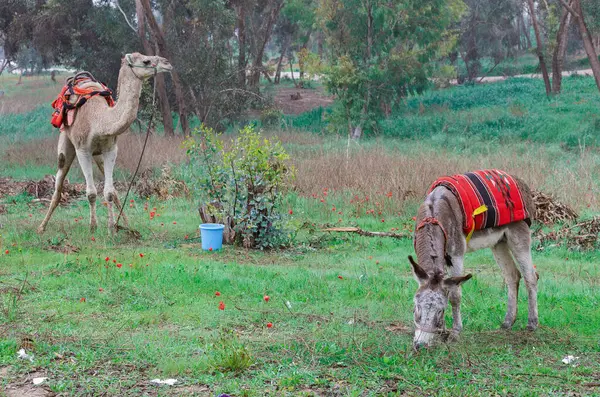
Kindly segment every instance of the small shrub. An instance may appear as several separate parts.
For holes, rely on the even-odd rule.
[[[290,238],[283,228],[284,215],[281,209],[282,199],[293,176],[293,170],[287,163],[289,157],[279,141],[266,139],[250,124],[240,130],[236,139],[232,139],[227,147],[212,129],[202,126],[185,143],[193,172],[192,177],[204,213],[219,220],[228,227],[226,241],[244,245],[247,248],[269,249],[287,245]]]
[[[280,109],[274,108],[268,108],[263,111],[260,116],[260,120],[262,125],[266,127],[279,127],[283,119],[283,113]]]
[[[253,364],[254,360],[250,352],[243,343],[240,342],[231,332],[222,336],[218,344],[214,345],[215,348],[210,364],[215,370],[222,372],[229,372],[238,373],[242,372],[248,368]]]

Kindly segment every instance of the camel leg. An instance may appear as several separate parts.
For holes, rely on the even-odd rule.
[[[96,163],[102,174],[103,178],[105,178],[105,170],[104,161],[101,154],[97,156],[94,156],[94,161],[95,159]],[[117,194],[116,196],[115,194],[115,205],[117,206],[117,210],[121,212],[121,204]],[[123,221],[126,227],[129,227],[129,224],[128,219],[124,211],[122,214]]]
[[[108,203],[109,227],[115,227],[115,219],[113,205],[114,203],[120,213],[122,205],[118,197],[118,195],[113,183],[113,174],[118,152],[118,148],[116,145],[109,151],[103,153],[105,179],[104,192],[105,198]],[[128,220],[124,212],[122,216],[124,225],[128,228]]]
[[[104,162],[102,156],[103,155],[97,155],[93,156],[94,160],[96,163],[99,170],[102,175],[103,179],[105,177],[104,172]]]
[[[502,241],[495,246],[491,248],[495,259],[498,265],[501,269],[503,273],[505,282],[507,286],[508,292],[507,312],[501,328],[507,329],[511,328],[516,320],[519,283],[521,276],[517,268],[506,241]]]
[[[78,160],[86,181],[86,194],[89,202],[90,210],[90,230],[92,233],[96,231],[97,226],[96,207],[97,190],[94,183],[93,174],[93,157],[91,153],[83,149],[78,149],[76,152]]]
[[[459,284],[458,286],[452,287],[449,292],[449,300],[452,306],[452,313],[453,317],[452,326],[452,333],[455,338],[459,335],[463,327],[460,307],[462,295],[462,288]],[[453,277],[458,277],[463,275],[463,268],[464,256],[452,256],[451,259],[452,263],[452,267],[449,268],[450,272]]]
[[[537,277],[533,265],[531,253],[531,236],[529,226],[524,222],[519,222],[509,229],[507,234],[508,246],[519,266],[521,275],[523,277],[528,294],[528,330],[535,330],[539,322],[538,317],[537,294]]]
[[[49,207],[46,215],[43,221],[40,225],[37,230],[40,234],[44,232],[49,221],[53,213],[60,201],[65,178],[69,171],[75,156],[75,150],[73,145],[65,134],[61,133],[59,137],[58,150],[58,169],[55,181],[55,190],[53,194],[51,203]]]

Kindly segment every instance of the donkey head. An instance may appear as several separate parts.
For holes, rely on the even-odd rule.
[[[414,297],[414,321],[416,328],[413,341],[413,345],[416,349],[429,346],[433,343],[437,335],[441,334],[445,329],[445,323],[444,316],[445,310],[448,305],[448,298],[450,291],[471,278],[471,273],[465,276],[445,278],[443,272],[429,274],[415,262],[412,256],[408,256],[409,260],[412,266],[414,275],[419,285]]]

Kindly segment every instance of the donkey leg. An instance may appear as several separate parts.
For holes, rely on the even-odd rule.
[[[456,338],[463,328],[460,306],[462,297],[462,289],[460,285],[452,287],[449,291],[449,298],[452,308],[452,314],[453,318],[452,325],[452,336]],[[452,267],[450,267],[450,272],[453,277],[458,277],[463,275],[463,266],[464,256],[452,256],[451,259],[452,263]]]
[[[71,142],[65,134],[61,133],[59,137],[58,152],[58,169],[55,181],[55,190],[53,194],[52,200],[45,217],[43,221],[40,225],[37,230],[40,234],[44,232],[49,221],[54,211],[59,204],[62,192],[64,180],[69,171],[75,156],[75,150]]]
[[[511,328],[516,320],[517,310],[517,303],[519,283],[521,276],[517,268],[506,241],[502,241],[491,248],[497,264],[501,268],[508,291],[508,296],[507,309],[505,319],[502,325],[502,328],[507,329]]]
[[[537,295],[537,277],[533,265],[531,253],[531,236],[529,226],[524,222],[519,222],[509,229],[507,234],[508,242],[508,246],[519,266],[521,274],[525,282],[528,294],[528,330],[535,330],[539,322],[538,318]]]
[[[93,155],[87,150],[83,149],[79,149],[76,151],[78,160],[86,181],[86,194],[89,202],[90,212],[90,230],[93,234],[96,231],[97,225],[96,206],[97,190],[94,183],[93,174]]]

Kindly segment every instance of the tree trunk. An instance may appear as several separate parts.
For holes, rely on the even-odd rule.
[[[3,63],[0,67],[0,74],[1,76],[4,70],[8,65],[9,63],[8,59],[5,59]]]
[[[269,15],[263,23],[261,31],[261,37],[258,38],[260,41],[254,57],[251,76],[249,83],[250,87],[258,88],[260,80],[260,75],[263,69],[263,65],[262,61],[267,43],[270,39],[273,28],[274,25],[284,4],[284,0],[272,0],[269,5],[270,11]]]
[[[545,85],[547,95],[550,95],[551,91],[551,87],[548,73],[544,58],[543,50],[543,46],[539,29],[537,22],[533,0],[528,0],[529,9],[532,22],[534,29],[536,40],[536,50],[539,60]]]
[[[299,87],[298,86],[295,79],[294,75],[293,64],[293,58],[290,56],[289,62],[291,77],[293,83],[295,87]]]
[[[373,22],[372,5],[370,0],[366,0],[367,22],[367,44],[366,57],[367,62],[369,62],[371,58],[372,54],[373,40]]]
[[[592,37],[586,25],[583,12],[581,6],[580,0],[573,0],[571,10],[575,12],[574,16],[578,25],[579,29],[584,45],[585,50],[589,60],[590,66],[593,72],[596,84],[600,91],[600,62],[594,47]],[[565,5],[564,1],[562,5]]]
[[[238,52],[238,79],[241,90],[246,87],[246,69],[247,65],[246,54],[246,38],[245,15],[245,9],[243,4],[238,4],[236,7],[237,19],[237,23]]]
[[[519,17],[521,24],[523,28],[523,32],[526,40],[526,47],[527,49],[531,48],[531,40],[529,34],[529,28],[525,22],[522,11],[521,13],[520,11]]]
[[[159,105],[161,111],[161,115],[164,128],[164,132],[166,136],[174,136],[173,122],[165,81],[164,74],[158,74],[154,76],[156,87],[156,91],[158,95]],[[147,55],[153,55],[156,54],[146,37],[144,11],[141,0],[136,0],[136,13],[138,24],[138,32],[144,51]]]
[[[174,60],[170,58],[169,53],[164,35],[154,16],[149,0],[141,0],[145,15],[147,21],[152,35],[158,47],[161,56],[167,57],[172,64]],[[189,127],[182,85],[177,69],[174,67],[171,73],[175,90],[176,101],[177,101],[181,125],[184,135],[189,136]]]
[[[323,60],[324,48],[324,35],[322,31],[318,31],[317,38],[318,57],[319,57],[320,60]]]
[[[290,38],[288,37],[290,36],[286,37],[285,41],[282,46],[280,57],[278,61],[275,77],[275,84],[279,84],[280,82],[281,72],[283,64],[283,60],[287,51],[289,44]]]
[[[552,62],[552,92],[556,94],[561,92],[562,74],[563,66],[566,50],[568,38],[568,31],[571,15],[564,7],[562,13],[556,40],[556,46],[554,50]]]

